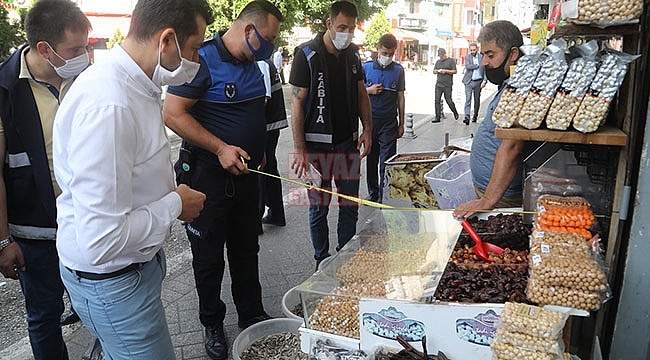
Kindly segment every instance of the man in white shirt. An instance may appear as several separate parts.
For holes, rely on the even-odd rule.
[[[185,185],[175,186],[173,169],[170,159],[170,147],[161,114],[161,86],[176,85],[192,80],[198,69],[198,49],[202,44],[206,26],[214,20],[206,0],[139,0],[134,9],[129,33],[121,45],[115,46],[106,60],[90,67],[70,89],[55,118],[53,134],[54,172],[63,193],[57,198],[57,248],[59,253],[61,277],[70,294],[72,304],[91,333],[100,339],[105,356],[111,359],[174,359],[175,355],[166,321],[161,295],[162,281],[165,274],[165,260],[162,246],[175,219],[190,221],[200,214],[205,196]]]
[[[273,63],[278,72],[279,75],[281,80],[282,85],[285,85],[286,83],[284,75],[283,64],[283,51],[284,51],[282,47],[279,47],[277,51],[273,54]]]

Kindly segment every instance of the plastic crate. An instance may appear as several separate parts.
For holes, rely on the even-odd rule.
[[[450,158],[437,166],[424,175],[435,196],[440,209],[454,209],[459,205],[471,200],[476,199],[476,195],[472,181],[471,171],[469,166],[470,154],[460,154]]]

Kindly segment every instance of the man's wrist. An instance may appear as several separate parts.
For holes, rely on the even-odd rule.
[[[10,234],[9,237],[0,241],[0,252],[10,245],[10,244],[14,242],[13,238]]]

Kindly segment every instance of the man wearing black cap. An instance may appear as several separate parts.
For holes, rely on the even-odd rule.
[[[438,75],[435,87],[435,119],[431,122],[436,123],[440,122],[442,114],[442,95],[453,113],[456,120],[458,120],[459,116],[452,98],[453,75],[457,73],[456,64],[454,58],[447,57],[445,49],[441,48],[438,51],[439,60],[434,65],[433,73]]]

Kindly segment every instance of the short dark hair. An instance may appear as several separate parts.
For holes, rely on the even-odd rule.
[[[506,20],[498,20],[486,24],[481,30],[477,39],[478,42],[482,43],[494,41],[499,48],[506,53],[508,53],[512,47],[519,47],[523,45],[523,38],[519,29],[512,23]]]
[[[69,0],[41,0],[36,2],[26,15],[24,26],[26,32],[28,43],[30,47],[35,47],[39,41],[47,41],[54,49],[60,42],[64,41],[66,29],[76,32],[86,32],[91,31],[92,27],[88,19],[75,3]]]
[[[266,0],[254,0],[247,4],[238,15],[237,20],[244,20],[249,19],[253,20],[256,25],[262,26],[266,26],[269,14],[273,15],[280,22],[284,22],[284,17],[278,8],[272,3]]]
[[[446,50],[443,48],[439,48],[437,51],[438,56],[441,56],[446,54]]]
[[[214,20],[212,11],[206,0],[139,0],[134,8],[133,12],[128,36],[132,36],[141,41],[147,41],[157,32],[162,29],[170,27],[175,30],[177,39],[180,47],[182,47],[190,36],[198,34],[199,30],[195,17],[200,16],[204,18],[207,24],[211,24]]]
[[[468,47],[472,47],[473,46],[478,47],[478,44],[475,42],[470,42]]]
[[[395,49],[397,46],[397,40],[396,38],[393,34],[389,33],[381,36],[379,40],[378,39],[377,47],[383,47],[387,49]]]
[[[338,16],[341,13],[346,16],[351,17],[358,18],[358,11],[356,5],[348,1],[336,1],[331,5],[330,16],[330,20],[332,20]]]

